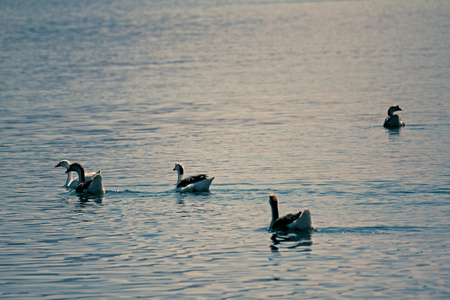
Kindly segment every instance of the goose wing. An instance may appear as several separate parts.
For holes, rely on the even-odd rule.
[[[274,222],[272,226],[272,230],[278,231],[276,230],[288,231],[289,229],[288,225],[292,223],[297,220],[300,216],[302,212],[301,211],[296,214],[289,214],[279,218]]]
[[[89,181],[80,183],[77,187],[76,190],[77,193],[82,193],[89,188],[92,182],[92,180]]]
[[[88,181],[92,180],[94,177],[100,174],[101,174],[101,170],[96,171],[98,172],[85,173],[85,180]]]
[[[185,187],[191,184],[193,184],[197,182],[202,181],[208,178],[208,175],[206,174],[200,174],[198,175],[190,176],[183,179],[178,183],[176,187],[179,188]]]

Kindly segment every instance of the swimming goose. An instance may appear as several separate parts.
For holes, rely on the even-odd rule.
[[[385,120],[383,126],[386,128],[396,128],[405,126],[405,124],[398,115],[394,115],[394,112],[399,111],[403,111],[399,106],[399,105],[395,106],[391,106],[388,110],[387,115],[388,113],[388,117]]]
[[[86,180],[84,169],[81,164],[77,163],[72,163],[66,171],[66,173],[73,172],[71,171],[77,172],[80,182],[76,189],[76,193],[91,194],[104,194],[105,190],[103,186],[102,179],[101,171],[96,172],[90,181]]]
[[[67,173],[67,178],[66,182],[64,186],[67,188],[76,189],[80,183],[79,178],[80,177],[73,177],[73,173],[69,172],[65,172]],[[67,160],[61,160],[56,166],[55,164],[55,168],[58,167],[62,167],[66,168],[66,170],[69,168],[71,163]],[[94,172],[91,173],[85,173],[85,175],[86,181],[90,181],[95,174],[98,174]]]
[[[178,171],[178,178],[176,186],[176,192],[208,192],[211,184],[215,177],[211,177],[206,174],[201,174],[188,177],[183,179],[184,169],[183,164],[176,162],[173,171]]]
[[[268,230],[275,231],[303,230],[310,230],[314,229],[311,218],[311,212],[307,209],[301,211],[296,214],[289,214],[279,218],[278,203],[278,197],[274,194],[269,195],[269,202],[271,206],[272,210],[272,219]]]

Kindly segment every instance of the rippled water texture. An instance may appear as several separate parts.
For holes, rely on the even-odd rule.
[[[0,214],[0,299],[117,299],[126,298],[285,299],[302,298],[349,299],[446,299],[450,297],[449,171],[450,1],[231,1],[4,1],[0,1],[0,191],[3,199]],[[54,165],[63,159],[82,163],[89,172],[102,169],[106,193],[103,197],[83,198],[63,187],[67,175]],[[309,207],[316,230],[310,233],[275,235],[267,231],[270,220],[269,193],[278,194],[281,214],[293,213]],[[176,161],[184,163],[187,175],[207,172],[216,177],[209,193],[175,194],[176,173],[172,171]],[[404,109],[400,114],[407,126],[398,130],[387,130],[382,126],[388,107],[397,104]]]

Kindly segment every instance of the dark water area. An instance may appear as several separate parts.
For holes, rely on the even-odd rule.
[[[450,295],[449,213],[450,85],[450,2],[442,1],[163,1],[0,1],[0,191],[3,199],[0,214],[0,299],[180,298],[305,299],[447,299]],[[83,164],[88,172],[102,170],[105,195],[86,199],[63,187],[67,175],[54,165],[64,159]],[[273,236],[268,230],[271,216],[268,194],[278,194],[281,215],[309,208],[315,228],[312,232]],[[207,173],[216,177],[209,193],[181,194],[174,191],[177,175],[172,171],[175,162],[182,162],[188,175]],[[395,130],[384,129],[382,125],[390,105],[400,105],[405,127]]]

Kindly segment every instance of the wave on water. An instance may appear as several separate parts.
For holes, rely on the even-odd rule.
[[[318,233],[339,234],[354,234],[367,235],[384,234],[388,234],[392,232],[399,232],[397,231],[406,232],[422,232],[428,228],[420,226],[360,226],[358,227],[327,227],[313,230]]]

